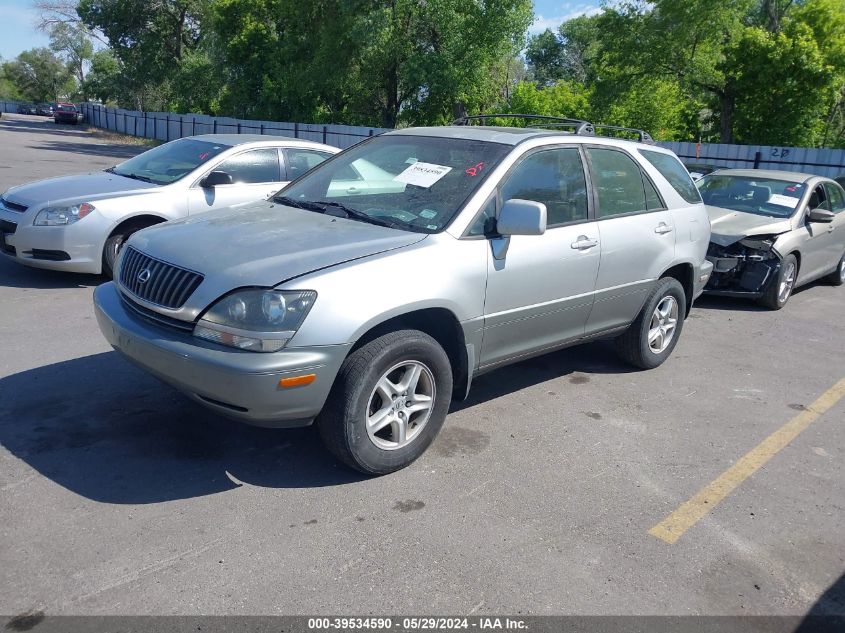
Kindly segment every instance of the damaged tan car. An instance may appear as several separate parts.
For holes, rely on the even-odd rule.
[[[715,267],[704,291],[710,294],[754,299],[768,308],[777,310],[785,305],[795,288],[824,277],[834,286],[845,284],[845,190],[833,180],[812,175],[781,171],[749,170],[718,170],[696,182],[710,215],[712,231],[707,257]]]

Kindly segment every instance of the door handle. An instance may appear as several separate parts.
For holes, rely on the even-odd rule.
[[[577,250],[587,250],[594,247],[598,245],[598,240],[590,239],[586,236],[582,235],[581,234],[575,242],[571,243],[571,248]]]
[[[654,229],[654,233],[661,235],[671,233],[674,229],[662,222]]]

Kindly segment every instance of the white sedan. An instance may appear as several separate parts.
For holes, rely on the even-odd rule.
[[[48,179],[10,188],[0,198],[0,252],[25,265],[65,271],[111,275],[118,252],[131,234],[154,224],[194,214],[266,198],[340,150],[324,144],[281,137],[254,135],[216,134],[182,138],[149,150],[105,171]]]

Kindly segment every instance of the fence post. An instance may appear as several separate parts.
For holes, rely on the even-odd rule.
[[[295,122],[294,125],[295,138],[299,139],[299,124]]]
[[[327,144],[327,127],[325,124],[322,129],[322,140],[323,144]]]
[[[215,117],[213,121],[213,133],[216,134],[217,132],[217,118]]]
[[[169,127],[170,119],[169,114],[170,113],[166,114],[166,142],[170,142],[170,136],[169,132],[170,126]]]
[[[147,138],[148,134],[147,127],[147,115],[146,111],[143,112],[144,122],[144,138]]]
[[[192,119],[192,136],[195,136],[196,134],[196,119],[195,115]]]
[[[180,113],[179,119],[180,129],[179,134],[179,138],[181,138],[184,136],[183,123],[183,117]]]
[[[137,116],[133,114],[133,136],[137,136]]]
[[[154,139],[157,139],[157,117],[155,116],[153,117],[154,123]]]
[[[240,120],[239,120],[237,124],[237,133],[240,134],[241,134],[242,128]]]
[[[264,126],[263,122],[260,126],[260,134],[263,135],[264,135]]]

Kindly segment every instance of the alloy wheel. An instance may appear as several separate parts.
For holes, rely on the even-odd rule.
[[[368,403],[366,426],[369,438],[377,447],[386,450],[395,450],[406,446],[415,440],[430,418],[436,394],[434,375],[426,365],[418,361],[404,361],[395,365],[382,375],[372,392]]]
[[[665,351],[673,340],[678,320],[679,308],[677,300],[674,296],[669,295],[664,297],[658,304],[653,313],[649,327],[648,338],[649,349],[655,354],[659,354]]]
[[[786,302],[790,295],[794,286],[796,269],[796,265],[791,260],[788,264],[780,283],[778,296],[778,300],[781,304]]]

